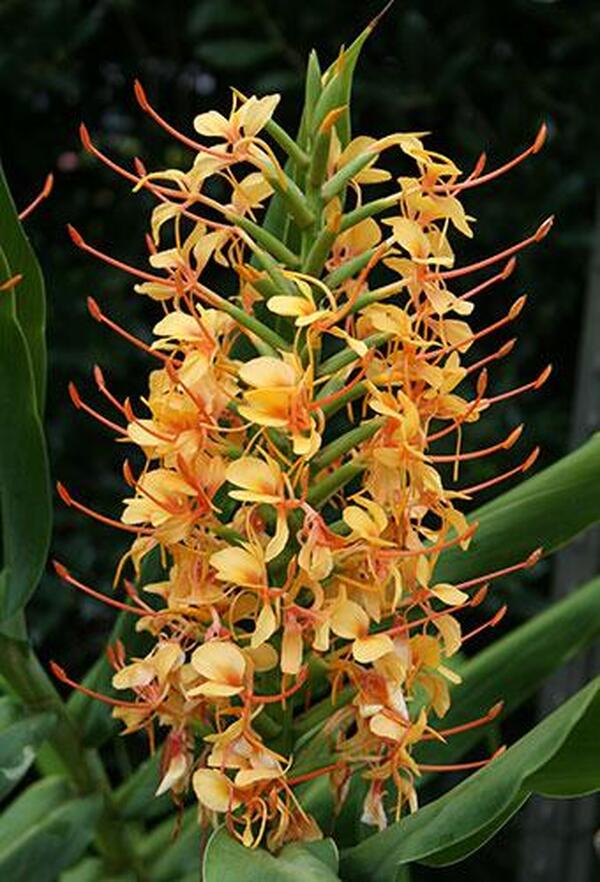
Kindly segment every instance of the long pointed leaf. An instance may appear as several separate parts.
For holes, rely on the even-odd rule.
[[[38,414],[42,415],[44,410],[46,379],[46,350],[45,333],[46,307],[44,282],[37,259],[20,221],[2,169],[0,164],[0,244],[14,273],[19,272],[23,277],[19,291],[20,295],[17,302],[17,316],[26,340],[32,363]]]
[[[16,302],[21,289],[0,291],[0,495],[3,553],[3,568],[0,574],[0,620],[9,619],[22,609],[37,585],[45,564],[50,537],[51,512],[49,472],[44,436],[37,408],[32,366],[26,339],[17,316]],[[16,275],[20,268],[10,266],[3,251],[0,247],[0,284]]]
[[[4,880],[34,880],[38,882],[55,882],[59,873],[77,860],[83,853],[93,837],[95,825],[101,813],[102,801],[98,795],[70,800],[44,815],[38,822],[21,829],[20,833],[0,851],[0,878]]]

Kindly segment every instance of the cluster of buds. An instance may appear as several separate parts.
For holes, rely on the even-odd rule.
[[[113,420],[84,401],[72,384],[71,400],[140,452],[136,468],[125,460],[123,474],[130,491],[119,522],[99,514],[59,486],[63,501],[134,536],[116,574],[124,598],[102,595],[56,564],[65,581],[139,618],[138,628],[151,634],[154,648],[143,658],[130,658],[121,643],[110,649],[115,689],[128,693],[122,700],[107,698],[128,731],[166,729],[159,794],[169,790],[180,800],[192,786],[204,820],[224,820],[232,834],[250,848],[264,841],[273,851],[287,841],[321,835],[296,793],[298,784],[328,775],[340,806],[354,772],[367,780],[362,821],[382,828],[389,818],[416,807],[415,780],[427,767],[414,758],[415,746],[491,720],[499,708],[450,730],[440,724],[450,705],[450,685],[460,681],[450,660],[470,637],[498,621],[503,611],[464,634],[456,614],[480,605],[490,582],[508,571],[489,573],[459,584],[439,583],[434,575],[439,557],[454,545],[466,550],[476,528],[458,507],[478,492],[528,469],[537,455],[479,485],[459,485],[459,464],[504,451],[517,442],[521,427],[488,448],[462,452],[462,430],[493,405],[542,385],[550,368],[532,382],[500,394],[489,395],[487,366],[510,353],[514,339],[469,364],[470,347],[513,322],[525,302],[521,297],[493,324],[476,330],[469,323],[478,297],[510,276],[517,252],[547,235],[551,219],[526,239],[469,266],[456,267],[449,233],[472,237],[472,220],[459,201],[462,193],[496,177],[542,147],[544,127],[529,148],[504,166],[484,175],[485,156],[465,178],[453,161],[425,146],[423,133],[349,138],[342,86],[356,48],[351,46],[322,77],[310,61],[311,92],[296,142],[272,119],[280,96],[247,97],[235,91],[229,117],[214,111],[196,116],[194,138],[177,131],[153,109],[139,83],[135,92],[142,109],[195,154],[190,168],[149,172],[139,160],[127,170],[100,151],[82,126],[83,147],[156,200],[147,241],[150,268],[132,267],[96,249],[71,227],[74,244],[136,278],[135,290],[159,310],[152,343],[136,338],[89,299],[91,315],[154,359],[147,395],[137,408],[112,394],[99,367],[93,371],[99,393],[117,413]],[[301,773],[292,747],[295,720],[318,700],[331,708],[326,727],[331,763]],[[144,579],[144,563],[158,555],[165,578],[149,583]],[[457,293],[453,284],[489,267],[484,280]],[[407,172],[396,179],[384,165],[391,152]],[[531,566],[540,554],[536,552],[509,570]]]

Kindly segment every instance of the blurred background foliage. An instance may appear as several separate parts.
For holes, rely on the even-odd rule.
[[[150,169],[187,165],[192,157],[143,116],[132,97],[133,78],[139,77],[156,107],[177,127],[189,132],[194,115],[212,107],[227,108],[231,84],[253,93],[282,92],[278,120],[292,132],[297,124],[305,59],[313,45],[328,63],[380,8],[380,3],[355,0],[295,3],[284,0],[176,0],[167,3],[111,0],[1,0],[0,11],[0,98],[2,109],[0,152],[18,205],[26,205],[50,170],[56,174],[54,195],[27,224],[46,274],[49,302],[50,371],[47,424],[54,475],[97,509],[118,515],[123,489],[119,471],[124,452],[107,433],[72,408],[65,389],[70,378],[92,398],[91,366],[98,362],[120,396],[142,394],[148,365],[143,356],[90,320],[85,306],[88,294],[131,330],[145,337],[157,314],[153,305],[134,295],[128,278],[76,251],[66,235],[65,224],[71,222],[93,243],[140,266],[145,260],[144,234],[150,205],[144,195],[132,195],[127,184],[81,152],[76,128],[83,119],[100,145],[126,166],[139,155]],[[475,447],[527,419],[526,440],[502,459],[507,465],[522,460],[527,443],[541,443],[543,466],[566,452],[583,300],[600,171],[598,157],[600,119],[593,111],[600,89],[600,7],[596,0],[505,0],[501,3],[403,0],[392,9],[367,44],[355,79],[354,132],[381,135],[391,131],[432,131],[431,143],[468,171],[484,149],[493,168],[530,143],[543,119],[549,126],[549,142],[543,152],[507,177],[467,196],[467,206],[479,219],[475,242],[459,242],[459,261],[476,259],[530,234],[549,213],[558,215],[551,239],[523,256],[511,281],[481,300],[481,323],[501,315],[510,301],[525,291],[531,303],[518,325],[519,345],[512,357],[492,372],[492,388],[498,392],[533,378],[548,360],[556,367],[550,384],[539,394],[493,412],[469,437]],[[70,593],[48,574],[30,609],[30,625],[42,659],[68,654],[70,669],[80,677],[101,650],[112,620],[111,612]],[[113,531],[85,522],[58,505],[52,553],[92,583],[107,586],[124,545]],[[512,623],[528,617],[545,603],[549,574],[542,564],[534,576],[504,583],[500,602],[510,599]],[[511,867],[510,826],[495,843],[494,860],[498,874]],[[489,853],[476,859],[489,865]],[[487,477],[487,463],[477,475]]]

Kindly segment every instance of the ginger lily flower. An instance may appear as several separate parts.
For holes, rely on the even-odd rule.
[[[469,638],[498,622],[505,608],[464,635],[458,620],[463,609],[478,610],[489,582],[537,562],[539,550],[513,566],[454,585],[435,575],[440,555],[452,547],[466,552],[477,525],[468,523],[460,506],[476,493],[527,470],[537,454],[477,485],[461,476],[472,460],[503,454],[520,436],[520,426],[495,444],[473,450],[466,430],[493,406],[540,388],[550,373],[492,395],[488,371],[512,350],[514,339],[474,359],[471,351],[516,320],[526,301],[521,296],[488,326],[471,325],[480,293],[507,281],[517,253],[547,236],[551,218],[522,240],[466,266],[454,255],[453,235],[472,236],[474,222],[461,197],[541,149],[545,129],[523,155],[484,176],[482,162],[465,178],[451,159],[425,145],[425,133],[395,133],[377,140],[363,134],[349,141],[347,109],[331,97],[347,94],[349,49],[307,91],[310,100],[297,142],[273,119],[280,96],[234,96],[229,116],[213,110],[194,119],[195,138],[172,128],[136,84],[139,105],[171,136],[195,153],[189,167],[149,173],[139,159],[131,171],[100,152],[83,126],[84,149],[157,201],[149,220],[148,263],[125,264],[70,230],[74,245],[132,277],[134,287],[157,311],[150,344],[88,301],[91,316],[152,359],[147,395],[137,404],[113,394],[99,367],[94,370],[97,391],[110,417],[70,388],[73,404],[135,450],[144,463],[137,478],[126,460],[122,471],[129,490],[120,519],[113,519],[59,486],[62,501],[131,538],[114,583],[126,592],[123,601],[103,594],[57,565],[57,573],[70,585],[135,617],[154,645],[144,658],[129,658],[121,643],[110,649],[115,689],[131,691],[133,700],[101,697],[54,667],[58,678],[111,704],[128,731],[167,729],[158,790],[181,800],[191,781],[202,820],[222,821],[244,846],[278,849],[286,842],[321,835],[294,788],[321,775],[330,775],[337,807],[343,803],[352,773],[369,782],[361,819],[379,827],[417,805],[415,744],[462,730],[438,728],[460,680],[448,662]],[[327,690],[343,702],[322,725],[335,756],[322,768],[294,770],[296,718]],[[402,151],[407,172],[395,182],[382,154],[391,148]],[[162,572],[147,582],[143,564],[154,554]],[[469,287],[461,280],[484,269],[491,274]],[[371,183],[390,188],[375,200],[368,195]],[[208,730],[201,747],[194,738],[200,721]],[[397,797],[395,806],[385,804],[390,779]],[[470,729],[492,718],[489,714],[461,727]]]

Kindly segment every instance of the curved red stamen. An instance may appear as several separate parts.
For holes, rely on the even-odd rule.
[[[171,359],[159,350],[154,349],[118,324],[107,316],[100,308],[96,300],[90,296],[86,300],[89,313],[95,320],[105,325],[129,342],[133,345],[150,355],[165,363],[169,363]]]
[[[75,245],[98,259],[133,276],[168,287],[176,288],[174,282],[168,278],[154,275],[143,270],[138,269],[103,252],[88,244],[77,230],[71,224],[67,224],[67,229],[70,237]]]
[[[108,605],[127,612],[142,616],[155,613],[151,608],[144,610],[116,600],[94,589],[72,576],[65,566],[56,560],[52,560],[53,567],[57,575],[60,579],[87,594],[97,600]]]
[[[427,436],[425,440],[428,444],[440,439],[450,434],[462,425],[472,413],[474,413],[481,404],[487,386],[488,376],[488,371],[484,368],[477,379],[476,389],[477,393],[477,397],[470,403],[467,409],[461,416],[457,418],[448,426],[437,432]]]
[[[506,392],[490,398],[483,399],[483,403],[486,407],[509,399],[524,393],[528,391],[537,390],[548,380],[552,372],[552,365],[549,363],[535,380]]]
[[[541,224],[533,235],[510,247],[489,257],[470,265],[452,270],[433,272],[426,275],[425,279],[449,279],[459,277],[479,270],[499,261],[509,257],[532,244],[540,241],[548,234],[553,224],[554,217],[550,216]]]
[[[526,559],[514,565],[476,577],[472,579],[464,581],[455,585],[456,588],[463,590],[485,582],[489,582],[508,574],[515,572],[519,570],[532,567],[539,561],[544,550],[540,547],[532,552]]]
[[[73,680],[68,676],[63,668],[53,661],[49,661],[50,671],[57,679],[89,697],[96,699],[106,704],[116,707],[121,707],[139,710],[151,710],[154,706],[147,702],[133,702],[124,700],[114,699],[86,687]]]
[[[494,285],[509,278],[516,266],[517,261],[515,257],[512,257],[508,262],[501,272],[494,275],[478,285],[470,289],[459,296],[458,300],[464,301],[468,300]]]
[[[502,359],[512,351],[517,341],[516,337],[509,340],[493,353],[483,358],[466,368],[466,374],[468,375],[495,361]]]
[[[135,96],[141,108],[160,126],[169,134],[187,146],[198,152],[202,152],[215,157],[228,161],[233,160],[231,155],[205,146],[190,138],[173,127],[154,109],[148,100],[145,91],[137,78],[134,83],[134,90]]]
[[[502,474],[481,483],[460,489],[460,493],[471,495],[475,493],[488,488],[526,471],[534,464],[538,457],[540,452],[540,447],[536,446],[526,459],[519,465]]]
[[[432,462],[441,463],[449,463],[457,461],[469,461],[490,455],[501,450],[508,450],[517,442],[523,431],[524,426],[522,423],[512,431],[506,438],[492,446],[475,451],[458,454],[438,455],[428,457]]]
[[[67,506],[72,507],[105,525],[114,527],[123,531],[137,534],[154,535],[154,530],[147,528],[128,525],[95,511],[82,503],[74,499],[66,488],[61,482],[57,482],[56,488],[61,499]]]
[[[483,631],[490,627],[495,627],[504,617],[509,607],[505,604],[488,620],[471,631],[461,636],[461,644],[477,635]]]
[[[433,349],[426,352],[420,353],[416,356],[416,360],[423,360],[434,359],[451,353],[475,342],[495,332],[516,319],[526,304],[527,296],[523,295],[514,302],[505,316],[501,319],[489,325],[467,338],[449,346],[439,349]]]
[[[494,759],[503,753],[506,748],[502,747],[491,756],[484,760],[452,764],[431,764],[417,763],[420,771],[438,772],[451,771],[460,771],[471,770],[483,767],[487,765]]]
[[[53,188],[54,180],[54,176],[50,172],[47,176],[42,189],[39,194],[35,197],[29,205],[18,214],[19,221],[23,221],[37,208],[37,206],[49,196]]]
[[[105,426],[120,435],[127,437],[127,431],[125,427],[120,426],[109,419],[105,417],[81,399],[79,393],[75,384],[71,381],[68,385],[68,391],[72,402],[76,408],[84,411]]]
[[[0,292],[11,290],[15,287],[21,282],[23,278],[22,274],[19,273],[0,283]]]

